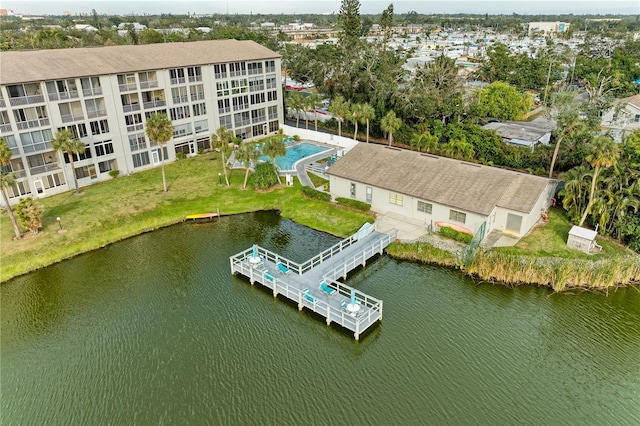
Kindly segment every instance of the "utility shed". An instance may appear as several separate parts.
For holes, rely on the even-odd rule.
[[[574,225],[569,232],[567,243],[568,248],[569,247],[586,253],[590,253],[595,247],[599,247],[596,243],[595,239],[597,235],[596,231],[580,227]]]

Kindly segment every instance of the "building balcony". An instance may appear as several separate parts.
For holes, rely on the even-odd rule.
[[[130,83],[126,84],[119,84],[119,88],[120,92],[132,91],[137,90],[137,86],[136,83]]]
[[[67,123],[77,121],[84,120],[84,116],[81,114],[65,114],[61,116],[61,118],[62,122]]]
[[[148,81],[141,81],[140,83],[140,87],[141,89],[156,88],[158,87],[158,81],[156,80],[150,80]]]
[[[44,118],[38,119],[19,122],[17,122],[17,126],[18,130],[23,130],[31,128],[41,127],[44,126],[48,126],[50,122],[49,118]]]
[[[219,110],[219,114],[222,114],[231,112],[231,107],[226,107],[224,108],[218,108]]]
[[[0,98],[0,107],[4,108],[5,106],[6,108],[6,104],[4,99]]]
[[[11,106],[20,106],[39,103],[43,103],[44,101],[44,96],[42,95],[30,95],[32,96],[27,96],[10,98],[10,102]]]
[[[91,96],[95,96],[102,95],[103,92],[101,87],[94,87],[96,88],[84,89],[83,91],[83,95],[86,97]]]
[[[185,77],[180,77],[178,78],[171,78],[170,81],[171,85],[182,84],[180,83],[185,83],[186,81]]]
[[[191,101],[203,100],[205,98],[204,93],[196,93],[191,95]]]
[[[53,149],[50,142],[39,142],[39,143],[28,145],[23,145],[23,150],[25,154],[41,151],[49,150]]]
[[[226,72],[224,73],[215,73],[215,79],[220,79],[227,78],[227,74]]]
[[[186,96],[181,96],[173,97],[172,99],[174,104],[186,103],[188,101],[188,97],[185,95]]]
[[[163,100],[157,100],[153,101],[143,102],[144,109],[150,109],[162,107],[166,105],[166,102]]]
[[[11,132],[12,130],[11,124],[1,124],[0,127],[0,132],[2,133]]]
[[[101,109],[99,110],[93,110],[87,111],[87,117],[90,118],[103,117],[107,116],[107,112],[106,109]]]
[[[50,93],[48,97],[50,101],[65,100],[77,98],[79,97],[79,92],[76,90],[71,90],[73,91]]]
[[[53,163],[49,163],[44,165],[33,167],[29,169],[32,176],[60,169],[59,163],[55,162]]]
[[[18,170],[16,171],[12,171],[11,173],[13,174],[14,178],[18,179],[26,177],[26,171],[24,170]]]
[[[138,111],[142,108],[141,107],[139,103],[132,103],[134,104],[123,105],[123,111],[125,112]]]
[[[127,128],[127,132],[132,132],[140,130],[143,130],[144,126],[144,124],[140,123],[138,124],[128,125]]]
[[[198,76],[189,76],[189,82],[198,82],[202,81],[202,76],[200,75],[196,75]]]
[[[246,75],[246,71],[242,71],[243,70],[239,71],[232,71],[228,74],[230,74],[230,77],[235,77],[244,76]]]

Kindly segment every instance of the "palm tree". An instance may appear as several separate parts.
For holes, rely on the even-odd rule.
[[[316,94],[313,94],[307,98],[310,106],[313,110],[314,114],[315,130],[317,132],[318,125],[317,108],[323,107],[322,106],[322,100],[320,96]]]
[[[438,145],[438,139],[436,136],[429,134],[431,133],[427,130],[421,134],[415,133],[410,141],[410,145],[413,149],[414,146],[418,151],[424,151],[428,153],[436,150]]]
[[[66,128],[57,132],[54,138],[51,142],[52,148],[56,151],[63,153],[67,153],[72,171],[74,182],[74,188],[76,193],[80,193],[78,186],[74,163],[73,154],[79,155],[85,152],[86,148],[85,144],[78,139],[74,137],[72,132]]]
[[[299,111],[303,110],[303,105],[304,99],[300,93],[295,91],[290,93],[287,99],[287,104],[290,109],[295,113],[296,119],[296,127],[299,127]]]
[[[585,209],[578,226],[582,226],[593,205],[597,177],[601,168],[614,166],[617,162],[619,154],[619,147],[612,137],[605,135],[596,138],[587,146],[588,154],[585,158],[591,165],[594,169],[594,173],[592,179],[589,201]]]
[[[246,189],[247,182],[251,165],[257,161],[260,153],[255,144],[251,144],[245,143],[239,149],[236,153],[236,159],[242,162],[245,168],[245,177],[242,189]]]
[[[361,118],[366,124],[366,142],[369,143],[369,139],[370,121],[375,118],[375,109],[368,103],[362,103],[361,108],[360,115],[361,113]]]
[[[174,127],[169,118],[165,113],[156,113],[151,114],[149,118],[147,118],[145,131],[150,140],[160,146],[160,152],[162,172],[163,188],[164,192],[167,192],[164,164],[164,144],[170,140],[173,136]]]
[[[337,119],[338,125],[338,135],[341,136],[341,125],[349,109],[349,103],[345,101],[344,97],[338,94],[331,103],[329,107],[329,112]]]
[[[575,92],[562,92],[554,95],[553,104],[546,114],[549,118],[554,119],[557,123],[557,137],[549,173],[549,178],[552,178],[554,169],[562,142],[567,138],[572,138],[582,133],[586,133],[588,129],[586,122],[580,118],[578,109],[574,101],[575,97]]]
[[[393,133],[397,131],[402,125],[402,121],[401,118],[397,117],[394,111],[390,110],[381,120],[381,129],[388,134],[389,147],[393,142]]]
[[[311,110],[313,108],[312,103],[311,96],[307,96],[302,98],[302,108],[305,114],[306,128],[308,131],[308,126],[309,118],[308,114]]]
[[[463,139],[451,139],[444,147],[445,153],[449,156],[453,158],[466,159],[472,158],[474,153],[473,145],[469,143]]]
[[[269,157],[276,173],[277,179],[279,184],[281,184],[281,180],[276,166],[275,159],[277,157],[286,155],[286,148],[284,143],[281,139],[277,138],[272,138],[266,141],[262,149],[263,154]]]
[[[226,169],[226,158],[225,156],[229,149],[229,143],[234,139],[234,134],[232,130],[228,130],[225,126],[221,126],[211,137],[213,147],[219,149],[221,153],[222,168],[224,173],[225,181],[227,186],[230,186],[228,177]]]
[[[580,165],[564,173],[562,178],[566,184],[560,193],[563,198],[563,207],[568,212],[570,220],[577,221],[580,215],[587,203],[587,198],[589,187],[589,182],[592,176],[592,170],[586,165]]]
[[[347,117],[350,122],[354,124],[355,128],[353,139],[357,141],[358,124],[361,120],[362,104],[352,104],[347,114]]]
[[[5,168],[10,165],[12,154],[7,141],[4,137],[0,137],[0,167],[0,187],[4,203],[8,214],[14,229],[15,237],[16,239],[20,239],[22,235],[13,211],[10,205],[8,197],[6,192],[6,188],[13,185],[15,181],[13,173],[9,172],[5,173],[4,167]]]

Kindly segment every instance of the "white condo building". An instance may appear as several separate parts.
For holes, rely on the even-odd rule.
[[[0,136],[6,138],[13,154],[9,168],[16,178],[17,184],[7,189],[12,204],[24,196],[42,197],[69,190],[73,187],[73,173],[77,175],[79,187],[110,178],[109,171],[118,169],[122,175],[160,165],[159,145],[151,144],[145,134],[145,120],[152,112],[165,112],[175,127],[173,138],[165,147],[165,160],[174,161],[178,151],[190,156],[210,147],[210,135],[223,125],[243,139],[251,139],[277,133],[283,122],[280,55],[252,41],[218,40],[197,42],[32,51],[4,52],[0,54]],[[50,141],[57,131],[67,128],[86,145],[85,153],[73,158],[75,170],[71,170],[68,155],[53,151]]]

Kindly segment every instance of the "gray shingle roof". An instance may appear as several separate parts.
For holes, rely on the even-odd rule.
[[[85,48],[0,52],[0,85],[89,76],[103,75],[150,70],[248,60],[279,58],[279,54],[253,41],[223,40],[206,41]]]
[[[371,144],[360,143],[328,169],[328,174],[444,205],[483,215],[489,215],[495,206],[525,213],[531,212],[537,200],[551,180],[544,178],[530,175],[417,152]]]

